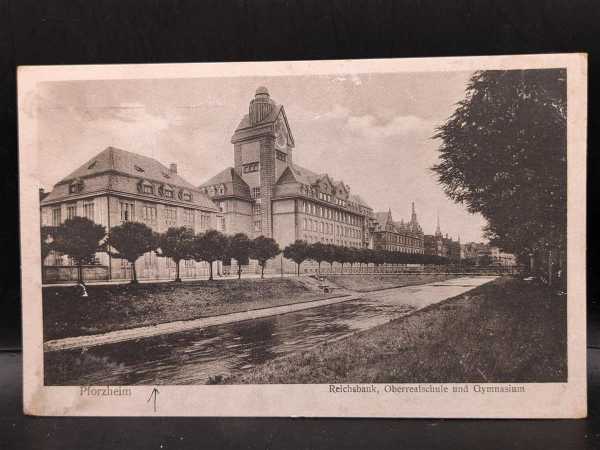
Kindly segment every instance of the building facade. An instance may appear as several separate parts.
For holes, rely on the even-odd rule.
[[[444,237],[441,231],[440,224],[438,215],[436,227],[434,234],[424,236],[424,240],[425,254],[435,256],[446,258],[452,262],[456,263],[460,263],[463,251],[460,242],[460,236],[457,241],[450,238],[447,233]]]
[[[232,136],[234,166],[226,169],[202,184],[199,189],[213,200],[223,214],[225,231],[229,233],[243,232],[252,237],[261,235],[274,238],[282,249],[299,238],[313,244],[317,242],[358,248],[373,246],[372,235],[375,225],[372,208],[359,196],[352,193],[349,185],[324,173],[316,173],[294,163],[295,141],[283,106],[274,101],[265,87],[259,87],[249,105],[248,114],[244,115]]]
[[[392,217],[391,210],[387,212],[379,212],[375,214],[376,225],[373,234],[374,249],[414,254],[424,254],[424,234],[418,222],[415,210],[414,203],[412,203],[411,221],[405,223],[402,219],[400,222],[395,222]]]
[[[212,229],[221,229],[223,225],[223,216],[215,205],[207,196],[177,174],[177,167],[174,163],[167,167],[153,159],[112,147],[108,147],[55,185],[50,193],[41,195],[41,226],[58,226],[68,218],[82,216],[104,226],[109,234],[111,228],[129,221],[142,222],[157,232],[164,232],[170,227],[187,226],[197,233]],[[175,275],[175,265],[171,259],[159,257],[152,251],[140,257],[135,266],[140,278],[150,279],[169,278]],[[131,267],[127,261],[112,257],[102,251],[96,254],[98,266],[95,270],[96,277],[102,279],[130,279]],[[44,262],[47,282],[73,278],[72,263],[67,256],[52,252]],[[181,262],[181,273],[183,277],[197,277],[208,271],[206,264],[193,261]]]

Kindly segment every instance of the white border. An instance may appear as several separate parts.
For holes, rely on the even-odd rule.
[[[348,60],[276,62],[63,66],[24,66],[18,68],[20,197],[23,325],[23,391],[25,412],[32,415],[133,416],[297,416],[402,417],[566,418],[585,417],[587,409],[586,388],[586,188],[587,60],[586,54],[549,54],[544,55],[494,56],[443,58]],[[37,83],[44,81],[109,79],[174,78],[269,76],[287,76],[327,74],[458,71],[528,68],[567,68],[568,94],[568,383],[529,383],[525,394],[328,394],[328,385],[159,386],[159,410],[155,413],[147,402],[151,386],[133,386],[131,397],[92,398],[80,396],[80,387],[47,387],[43,385],[43,367],[38,188],[37,143],[37,126],[31,110]]]

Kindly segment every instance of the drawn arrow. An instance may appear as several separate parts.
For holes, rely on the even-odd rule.
[[[157,411],[157,407],[156,402],[157,404],[157,399],[159,392],[159,390],[155,387],[154,387],[147,401],[148,403],[152,398],[154,399],[153,404],[153,408],[155,413]]]

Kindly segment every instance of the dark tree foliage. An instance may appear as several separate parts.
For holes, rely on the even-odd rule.
[[[564,249],[566,232],[566,168],[566,123],[567,111],[566,88],[566,72],[562,69],[538,70],[478,71],[472,77],[467,87],[465,98],[459,102],[454,113],[437,131],[433,138],[441,139],[440,162],[433,169],[448,196],[459,203],[465,204],[470,212],[482,214],[489,224],[485,232],[491,242],[505,250],[522,256],[543,248]]]
[[[109,251],[111,255],[118,258],[125,259],[130,262],[132,269],[132,278],[131,283],[135,284],[138,282],[135,263],[139,257],[148,252],[156,250],[159,242],[158,235],[154,232],[147,225],[137,222],[126,222],[120,225],[111,228],[108,243],[109,247],[115,250],[116,252]]]
[[[42,226],[40,232],[41,246],[42,264],[45,259],[50,253],[54,249],[56,229],[56,227],[52,226]]]
[[[309,255],[309,245],[306,241],[302,240],[297,240],[293,243],[284,248],[283,253],[284,257],[293,261],[297,264],[297,275],[300,276],[300,271],[301,263],[308,259]]]
[[[251,258],[256,259],[261,268],[261,278],[265,277],[264,276],[264,269],[267,261],[277,255],[281,252],[279,247],[277,243],[273,239],[262,236],[259,236],[252,241],[251,252]]]
[[[193,251],[194,231],[187,227],[170,227],[166,232],[159,235],[158,243],[160,256],[171,258],[176,263],[176,276],[175,281],[180,283],[180,261],[194,258],[193,257]]]
[[[83,217],[74,217],[67,220],[55,229],[52,245],[52,248],[71,257],[77,266],[78,270],[78,282],[83,284],[82,267],[83,264],[90,264],[94,262],[96,252],[102,250],[101,245],[101,241],[106,237],[106,231],[105,227]]]
[[[227,253],[228,245],[228,239],[224,234],[216,230],[210,230],[202,234],[197,235],[194,239],[193,250],[193,258],[197,261],[204,261],[208,263],[209,267],[209,280],[213,280],[213,268],[212,266],[215,261],[222,260]]]
[[[238,279],[241,279],[242,267],[244,265],[248,265],[251,248],[251,242],[247,235],[243,233],[237,233],[229,238],[228,253],[228,259],[232,258],[236,260],[237,264],[238,272]]]

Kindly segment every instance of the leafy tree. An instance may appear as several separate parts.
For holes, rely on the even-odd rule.
[[[229,239],[228,253],[228,257],[236,260],[238,269],[238,279],[240,279],[242,271],[242,266],[249,264],[249,259],[251,248],[251,242],[247,235],[243,233],[237,233]]]
[[[56,228],[52,245],[55,250],[71,257],[77,266],[78,282],[83,284],[82,264],[90,264],[94,262],[96,252],[102,250],[101,241],[106,237],[106,231],[105,227],[83,217],[74,217],[67,220]]]
[[[159,243],[158,235],[153,230],[143,223],[135,222],[126,222],[121,225],[116,226],[111,229],[108,241],[108,246],[117,252],[109,252],[115,257],[124,259],[130,262],[132,269],[132,278],[131,283],[134,284],[138,283],[135,262],[143,255],[148,252],[155,251]]]
[[[180,273],[180,260],[192,259],[193,255],[192,254],[194,237],[194,233],[189,227],[170,227],[166,232],[160,235],[158,241],[159,251],[159,255],[171,258],[176,265],[176,277],[174,281],[181,282]]]
[[[192,250],[193,258],[197,261],[204,261],[208,263],[209,267],[209,280],[213,280],[213,263],[224,258],[224,256],[227,252],[228,244],[228,240],[226,236],[217,230],[210,230],[202,234],[195,236]]]
[[[433,169],[448,196],[459,203],[465,204],[470,212],[482,214],[487,220],[486,234],[494,245],[519,255],[527,255],[541,249],[557,249],[562,253],[566,246],[566,168],[566,120],[567,116],[566,71],[562,69],[479,71],[473,75],[467,87],[465,96],[449,119],[439,128],[433,137],[440,140],[440,162]]]
[[[341,265],[341,272],[343,275],[344,264],[347,263],[351,262],[352,258],[352,254],[349,250],[348,248],[341,246],[335,246],[335,249],[336,259]]]
[[[41,247],[42,259],[42,263],[54,248],[54,238],[55,240],[56,227],[52,226],[42,226],[40,231]]]
[[[309,245],[306,241],[302,240],[297,240],[293,243],[284,248],[283,253],[284,257],[293,261],[297,264],[297,275],[300,276],[300,269],[301,263],[308,259],[309,255]]]
[[[336,246],[335,246],[331,244],[326,244],[323,248],[324,253],[323,256],[323,260],[328,263],[330,264],[330,271],[332,271],[333,267],[333,262],[339,261],[338,260],[338,254],[336,250]]]
[[[256,259],[261,268],[261,278],[264,278],[264,269],[267,261],[275,256],[281,252],[279,246],[273,239],[262,236],[259,236],[252,241],[251,251],[250,255],[252,259]]]
[[[317,242],[309,245],[309,253],[308,258],[318,263],[318,271],[320,275],[320,271],[321,263],[325,261],[326,255],[326,247],[322,242]]]

